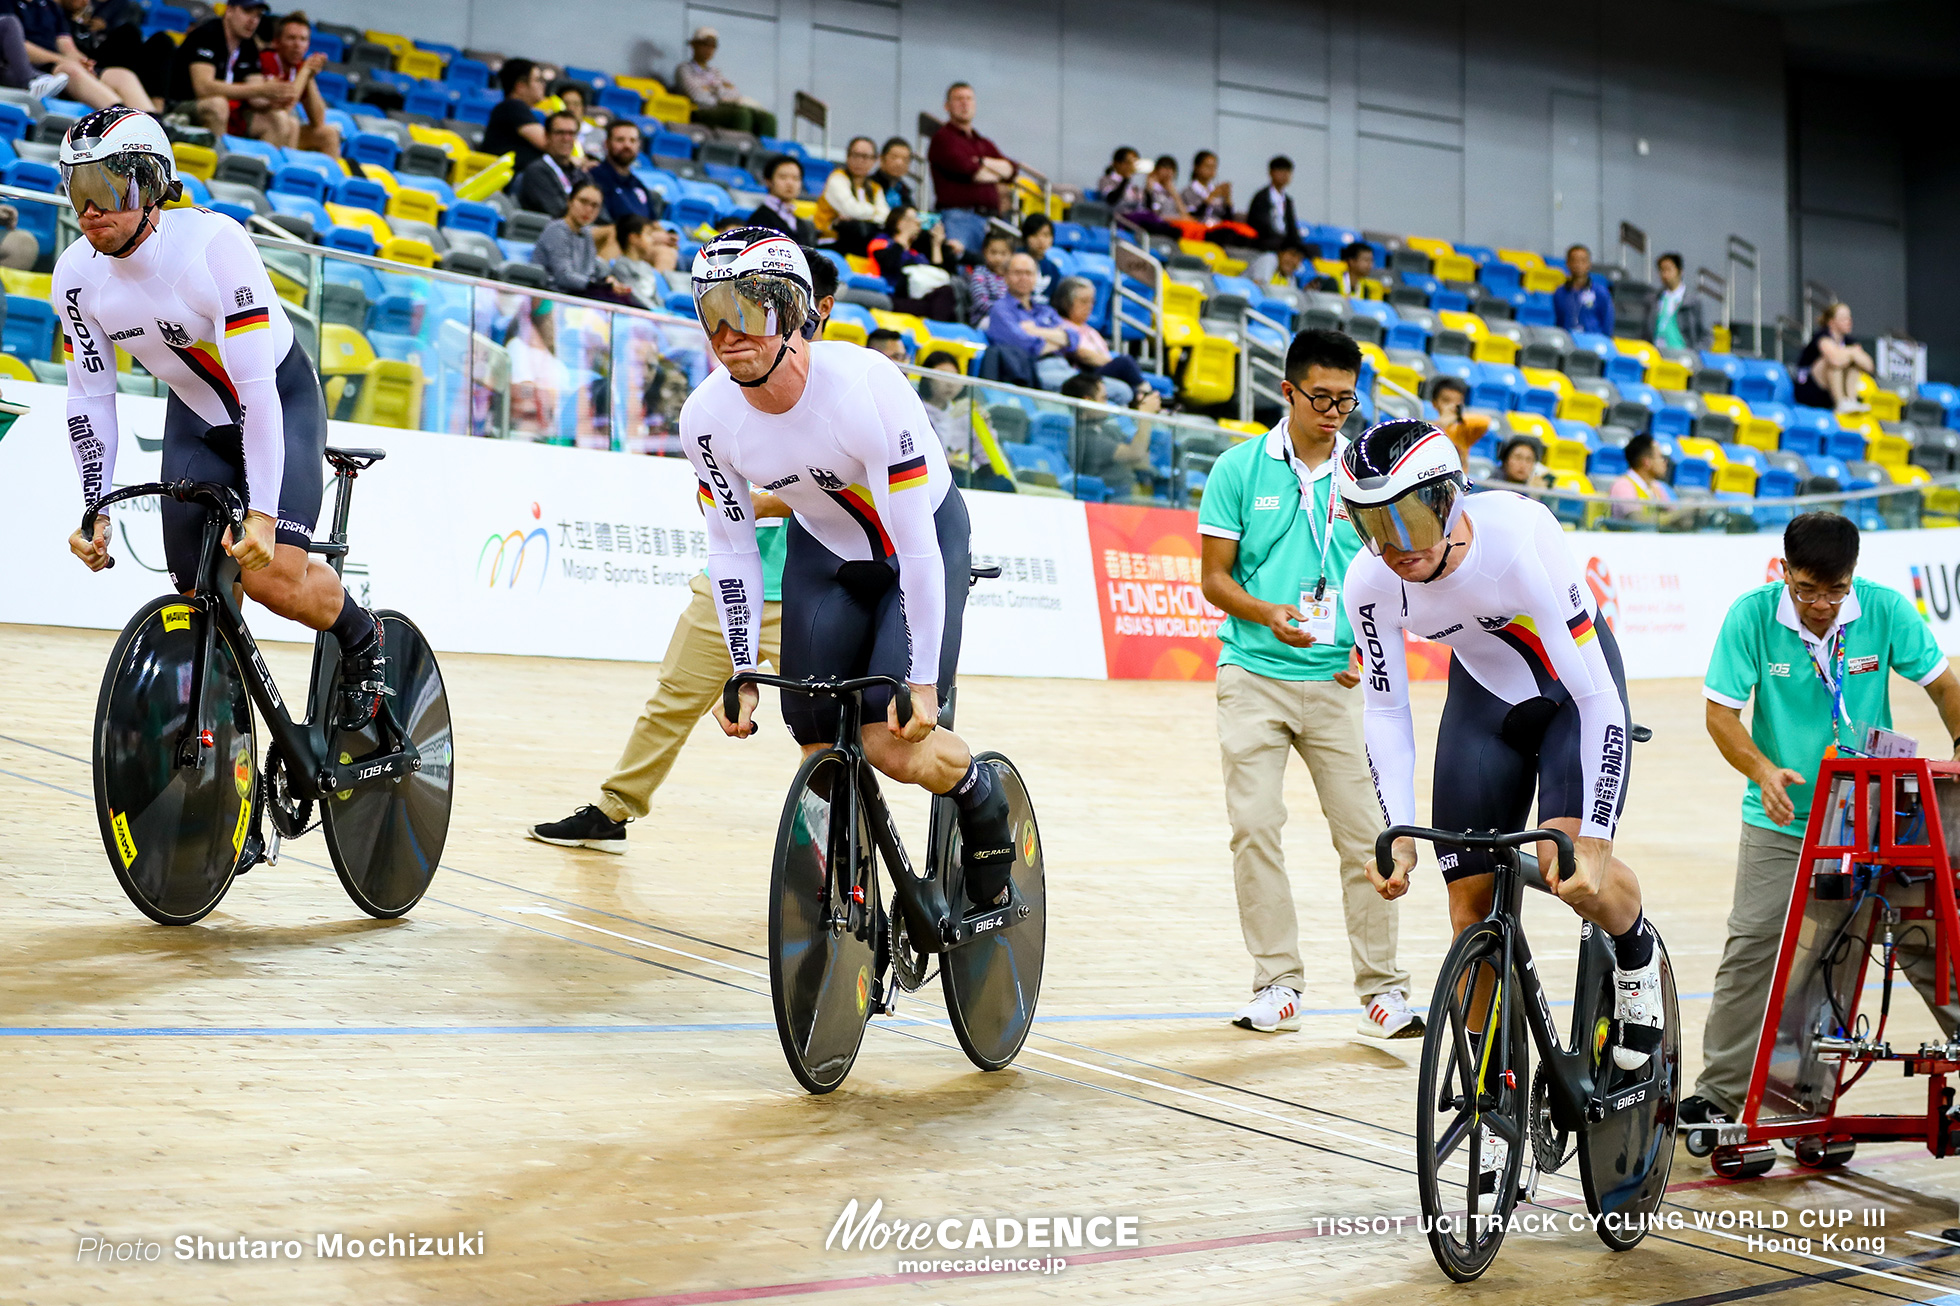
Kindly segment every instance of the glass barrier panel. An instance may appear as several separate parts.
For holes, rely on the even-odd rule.
[[[613,316],[612,410],[615,415],[613,447],[632,453],[681,456],[678,430],[679,412],[691,391],[705,379],[712,366],[699,324],[685,319],[654,319],[619,312]]]

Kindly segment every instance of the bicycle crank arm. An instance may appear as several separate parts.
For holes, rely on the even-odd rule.
[[[950,951],[984,936],[995,934],[1013,927],[1032,913],[1017,887],[1010,882],[1008,902],[1000,906],[942,919],[942,951]]]
[[[421,769],[422,761],[419,753],[411,747],[405,751],[377,756],[372,755],[346,763],[329,763],[322,766],[317,782],[323,796],[351,791],[356,785],[382,779],[399,778]]]

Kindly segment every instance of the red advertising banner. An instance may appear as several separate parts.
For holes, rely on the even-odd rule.
[[[1109,678],[1214,680],[1220,646],[1216,632],[1225,614],[1202,596],[1196,512],[1163,508],[1086,504],[1087,522]],[[1449,648],[1410,637],[1407,641],[1408,670],[1412,680],[1442,680],[1448,678]]]
[[[1209,680],[1215,678],[1219,645],[1215,634],[1224,614],[1202,597],[1196,512],[1163,508],[1086,504],[1087,524],[1109,677],[1128,679]]]

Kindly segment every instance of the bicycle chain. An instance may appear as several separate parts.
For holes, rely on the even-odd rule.
[[[1576,1145],[1570,1134],[1554,1126],[1549,1101],[1549,1078],[1546,1064],[1541,1061],[1535,1070],[1530,1093],[1530,1134],[1539,1174],[1555,1174],[1571,1157]]]

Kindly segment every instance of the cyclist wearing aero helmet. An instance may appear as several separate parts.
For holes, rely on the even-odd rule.
[[[680,417],[681,442],[696,472],[709,535],[709,579],[735,671],[754,670],[763,587],[750,484],[778,495],[790,507],[781,606],[782,674],[789,677],[887,675],[909,685],[912,716],[901,728],[890,691],[872,690],[862,696],[871,720],[861,730],[866,757],[887,777],[952,796],[959,810],[968,897],[979,905],[1005,895],[1014,855],[1005,795],[991,767],[979,765],[961,738],[935,724],[954,681],[969,574],[969,520],[938,437],[914,389],[889,359],[849,343],[816,341],[809,269],[801,246],[772,229],[750,227],[719,234],[695,256],[692,284],[698,315],[719,366],[688,398]],[[836,701],[783,692],[783,715],[806,755],[834,743],[840,714]],[[729,721],[719,701],[713,711],[727,735],[751,736],[757,690],[744,686],[737,720]]]
[[[1449,645],[1453,655],[1436,747],[1432,825],[1445,830],[1525,830],[1535,786],[1539,825],[1574,837],[1576,872],[1561,883],[1550,847],[1540,846],[1540,867],[1562,900],[1612,938],[1616,961],[1614,1060],[1622,1069],[1638,1069],[1659,1046],[1663,1015],[1655,937],[1643,918],[1639,885],[1631,869],[1612,855],[1612,839],[1626,796],[1629,721],[1625,680],[1617,647],[1548,507],[1509,491],[1468,494],[1458,452],[1446,434],[1423,421],[1393,420],[1370,427],[1343,453],[1336,486],[1365,545],[1348,570],[1343,595],[1363,659],[1364,736],[1383,811],[1390,824],[1413,824],[1415,754],[1403,631]],[[1437,844],[1454,929],[1460,931],[1489,911],[1493,886],[1490,854]],[[1387,899],[1404,894],[1416,858],[1413,840],[1400,839],[1386,879],[1370,864],[1370,876]]]
[[[238,490],[247,510],[244,530],[225,547],[241,568],[245,593],[280,616],[335,635],[342,653],[337,721],[354,730],[371,720],[383,692],[380,630],[372,615],[355,603],[329,565],[305,553],[322,504],[326,411],[316,374],[300,346],[258,254],[236,221],[201,208],[161,209],[181,194],[169,141],[154,117],[117,105],[88,115],[69,130],[60,145],[60,172],[85,239],[68,246],[54,268],[51,299],[62,323],[68,380],[67,429],[88,507],[110,490],[118,446],[116,347],[125,350],[170,387],[164,419],[161,479],[216,482]],[[179,590],[192,585],[205,508],[165,499],[161,509],[166,565]],[[94,571],[111,565],[108,517],[98,517],[92,539],[73,532],[69,548]]]

